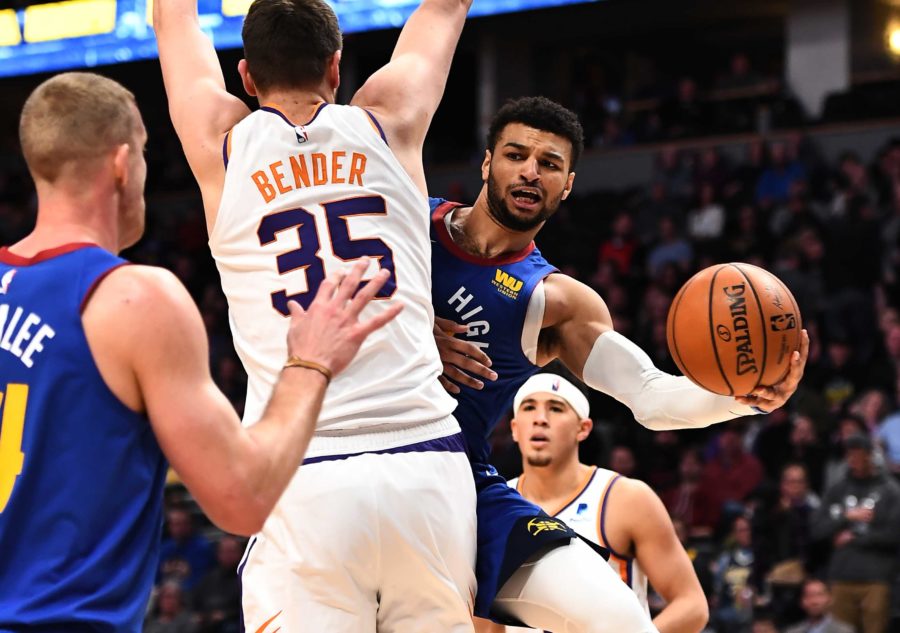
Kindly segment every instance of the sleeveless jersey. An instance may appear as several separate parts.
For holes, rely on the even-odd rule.
[[[522,348],[522,337],[529,305],[536,287],[550,274],[558,270],[543,258],[533,242],[519,254],[488,259],[472,256],[455,245],[447,227],[450,213],[462,205],[439,199],[430,199],[432,214],[432,299],[436,315],[467,326],[466,340],[480,347],[492,360],[492,368],[498,375],[496,382],[484,381],[484,389],[480,391],[464,386],[456,397],[458,404],[455,414],[465,436],[471,460],[475,463],[487,463],[490,450],[487,438],[495,425],[511,406],[516,391],[532,375],[541,369],[527,358]]]
[[[94,362],[81,322],[81,311],[96,284],[110,271],[126,262],[97,246],[73,244],[46,251],[28,259],[0,250],[0,465],[0,631],[140,631],[156,569],[162,526],[162,494],[167,466],[147,418],[129,409],[108,389]]]
[[[597,467],[590,476],[579,493],[553,516],[563,521],[582,536],[608,549],[610,553],[608,563],[613,569],[634,592],[645,609],[649,614],[648,597],[648,579],[635,558],[614,551],[609,545],[606,537],[605,524],[608,493],[621,477],[617,472]],[[521,485],[525,475],[508,481],[510,486],[521,492]],[[523,629],[511,629],[515,631]]]
[[[446,419],[456,406],[437,380],[443,368],[433,339],[427,201],[390,150],[374,117],[360,107],[322,104],[311,121],[297,126],[275,108],[266,106],[249,115],[228,133],[223,149],[226,171],[222,200],[210,238],[210,248],[216,261],[227,300],[235,347],[249,376],[244,421],[251,423],[260,418],[287,355],[288,300],[308,306],[325,275],[347,267],[356,260],[369,258],[371,273],[379,265],[393,272],[390,280],[360,318],[365,319],[385,309],[389,301],[402,301],[405,310],[387,326],[370,335],[349,367],[334,380],[327,393],[308,456],[333,452],[335,442],[324,439],[329,435],[358,435],[367,431],[396,430]],[[455,423],[430,437],[416,436],[420,441],[459,432]]]

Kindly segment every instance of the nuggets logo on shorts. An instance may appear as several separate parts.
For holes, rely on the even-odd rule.
[[[553,518],[537,517],[529,521],[526,527],[531,535],[534,536],[546,531],[567,531],[565,524],[558,520]]]

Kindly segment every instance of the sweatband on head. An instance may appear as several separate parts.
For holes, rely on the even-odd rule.
[[[536,393],[545,393],[554,394],[566,401],[581,419],[589,418],[590,409],[587,397],[572,383],[559,375],[548,373],[541,373],[533,376],[527,380],[517,392],[514,398],[514,412],[517,412],[522,402],[530,396]]]

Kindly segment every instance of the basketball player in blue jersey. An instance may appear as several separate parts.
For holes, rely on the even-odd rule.
[[[579,463],[578,444],[589,436],[592,428],[588,400],[579,388],[558,374],[541,373],[530,377],[515,395],[512,434],[522,453],[523,474],[508,483],[524,497],[538,505],[552,516],[562,519],[582,536],[609,549],[611,555],[608,563],[637,596],[643,608],[648,610],[648,582],[665,601],[665,606],[652,622],[661,633],[700,633],[708,619],[708,604],[690,559],[678,540],[671,520],[662,502],[646,484],[609,470]],[[504,633],[503,627],[492,625],[482,633]],[[527,630],[507,626],[505,633],[515,633]]]
[[[1,632],[76,633],[91,631],[140,632],[156,568],[162,527],[162,495],[168,459],[208,516],[224,530],[248,535],[259,529],[296,470],[309,443],[329,380],[350,362],[365,337],[396,314],[396,308],[363,324],[356,317],[387,280],[386,272],[352,298],[363,273],[361,265],[345,278],[329,278],[307,311],[292,303],[286,364],[260,421],[250,429],[241,428],[236,412],[210,379],[206,336],[200,313],[179,281],[164,269],[130,264],[115,254],[138,241],[143,231],[146,132],[132,94],[114,81],[90,73],[68,73],[46,80],[27,99],[20,120],[20,144],[37,189],[37,225],[26,238],[0,250],[0,626]]]
[[[687,379],[660,372],[640,348],[614,331],[610,314],[602,299],[591,288],[557,271],[536,249],[533,239],[573,188],[576,164],[583,145],[581,125],[573,113],[545,98],[523,98],[503,106],[492,122],[482,169],[483,188],[472,206],[432,198],[433,266],[432,299],[440,325],[435,334],[443,355],[447,390],[458,392],[456,414],[465,435],[478,491],[478,549],[476,615],[504,623],[522,624],[551,631],[612,632],[653,630],[632,594],[605,600],[612,590],[608,565],[573,536],[573,532],[510,489],[489,464],[488,433],[509,408],[516,390],[542,366],[556,358],[585,383],[629,406],[638,422],[653,430],[701,427],[782,406],[798,386],[806,360],[809,340],[804,331],[801,349],[793,354],[790,371],[779,384],[759,388],[750,396],[734,398],[710,394]],[[466,376],[482,353],[488,355],[493,364],[480,370],[485,382]]]

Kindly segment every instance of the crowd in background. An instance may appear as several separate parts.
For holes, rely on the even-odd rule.
[[[798,131],[785,141],[768,142],[761,136],[747,144],[744,160],[730,163],[713,145],[697,150],[675,145],[660,148],[652,179],[641,187],[570,197],[537,238],[545,256],[563,271],[595,287],[608,304],[617,330],[637,342],[661,369],[677,373],[667,348],[665,322],[671,298],[690,275],[712,263],[731,260],[756,264],[776,273],[795,294],[812,344],[802,388],[783,410],[697,431],[651,433],[636,424],[624,407],[607,397],[591,394],[595,433],[582,445],[582,459],[647,481],[665,501],[711,603],[710,629],[722,633],[781,631],[809,614],[803,579],[822,578],[832,587],[834,603],[862,604],[864,595],[850,589],[893,592],[894,630],[900,630],[900,591],[895,591],[900,535],[900,347],[900,139],[887,139],[876,159],[868,164],[849,151],[835,164],[822,159],[815,146]],[[176,273],[199,303],[210,339],[210,359],[215,380],[241,412],[247,380],[232,347],[226,305],[206,242],[206,228],[193,181],[160,103],[154,112],[141,104],[150,129],[147,234],[126,256],[137,262],[165,266]],[[236,572],[244,542],[215,531],[176,482],[171,486],[158,582],[145,630],[155,633],[226,632],[239,630],[239,582]],[[648,106],[625,115],[616,100],[589,81],[569,105],[579,110],[593,146],[697,136],[708,131],[764,129],[758,96],[748,112],[735,105],[722,110],[715,99],[698,100],[696,82],[684,77],[673,95],[648,95]],[[14,242],[34,226],[34,191],[20,159],[11,151],[0,154],[0,245]],[[515,477],[522,469],[506,423],[494,433],[495,461],[502,474]],[[717,95],[768,84],[738,54]],[[792,116],[790,107],[766,106],[770,111]],[[477,192],[457,193],[467,203]]]

